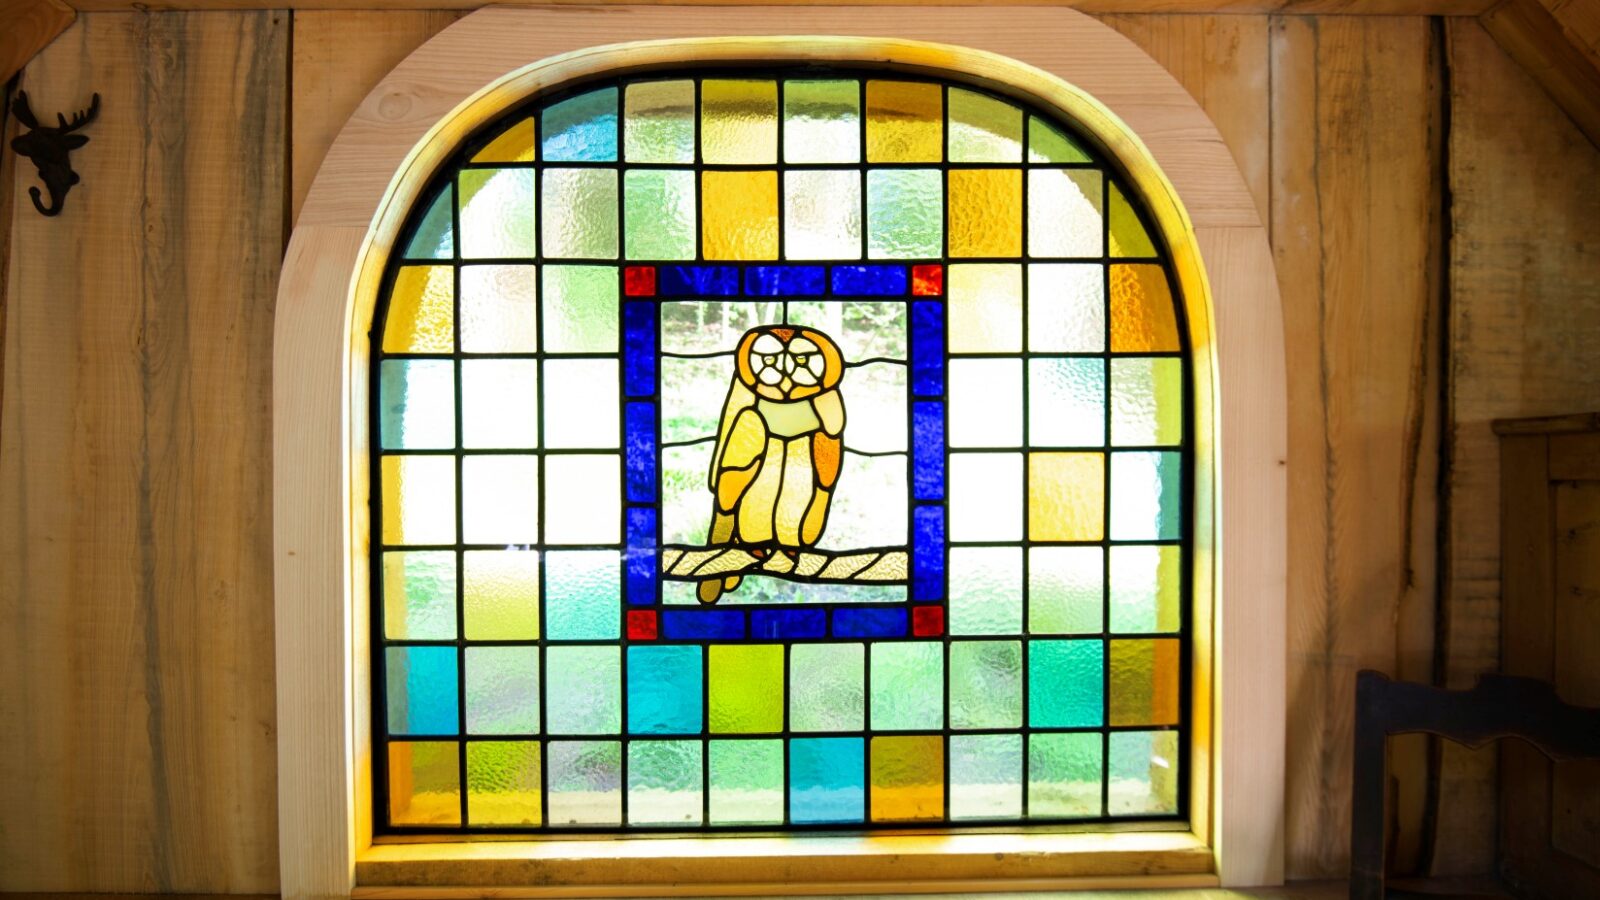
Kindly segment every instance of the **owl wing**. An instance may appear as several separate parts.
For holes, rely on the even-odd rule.
[[[719,427],[719,433],[709,472],[708,486],[716,496],[718,510],[730,511],[755,473],[755,465],[765,453],[767,432],[765,424],[754,408],[756,396],[736,377],[731,384]]]
[[[842,462],[842,433],[845,423],[845,411],[841,394],[836,388],[815,396],[812,403],[822,427],[812,435],[812,452],[818,486],[826,490],[832,488],[837,478]]]

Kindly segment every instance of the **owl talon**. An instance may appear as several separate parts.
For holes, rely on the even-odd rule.
[[[722,594],[723,586],[721,581],[714,579],[701,581],[698,585],[697,596],[701,603],[707,605],[715,604]]]

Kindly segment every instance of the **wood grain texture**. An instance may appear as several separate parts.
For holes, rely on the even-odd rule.
[[[288,26],[284,13],[112,14],[85,17],[30,64],[22,77],[38,109],[72,108],[96,90],[105,98],[88,145],[72,155],[82,179],[57,219],[14,208],[0,474],[0,699],[6,735],[0,743],[0,781],[7,795],[0,817],[0,890],[270,892],[276,889],[269,369],[273,304],[281,250]]]
[[[465,13],[458,10],[398,10],[352,10],[329,11],[303,10],[294,12],[293,35],[291,152],[292,190],[290,225],[296,220],[314,176],[335,136],[373,86],[417,47]]]
[[[1591,411],[1600,400],[1600,368],[1594,365],[1593,347],[1600,345],[1600,272],[1595,224],[1600,218],[1600,153],[1475,21],[1448,22],[1452,115],[1448,157],[1453,201],[1450,265],[1448,456],[1451,464],[1444,483],[1449,548],[1441,629],[1444,673],[1451,687],[1462,687],[1498,665],[1500,608],[1499,449],[1489,423],[1497,417],[1555,415]],[[1435,869],[1443,873],[1483,870],[1494,852],[1494,756],[1444,745],[1441,763]]]
[[[0,83],[7,82],[40,51],[70,26],[76,17],[76,11],[59,0],[0,0],[0,21],[5,27],[0,30]]]
[[[1002,5],[1017,7],[1065,7],[1088,13],[1266,14],[1275,13],[1344,15],[1477,16],[1493,6],[1497,0],[1006,0]],[[160,0],[147,4],[142,0],[78,0],[73,6],[80,11],[124,11],[133,7],[159,9],[261,9],[267,0]],[[483,5],[477,0],[302,0],[295,9],[335,9],[428,10],[445,8],[471,10]],[[750,0],[629,0],[519,0],[506,6],[700,6],[737,7],[753,5]],[[888,7],[923,6],[991,6],[986,0],[876,0],[871,5]],[[843,6],[864,5],[861,0],[768,0],[763,6]]]
[[[1427,681],[1431,674],[1435,574],[1440,302],[1439,262],[1441,86],[1433,31],[1426,19],[1274,18],[1272,29],[1272,236],[1282,294],[1289,361],[1289,702],[1287,835],[1290,878],[1336,877],[1347,871],[1355,674],[1369,667],[1400,678]],[[1426,783],[1425,743],[1395,744],[1399,820],[1408,823],[1396,852],[1400,871],[1415,863]]]
[[[1573,33],[1563,18],[1585,30],[1590,24],[1588,17],[1600,18],[1600,0],[1591,0],[1563,5],[1558,10],[1552,0],[1505,0],[1479,18],[1481,23],[1503,50],[1520,64],[1596,146],[1600,146],[1600,53],[1592,43],[1593,36]]]

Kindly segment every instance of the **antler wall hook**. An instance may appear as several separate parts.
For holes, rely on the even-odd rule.
[[[79,175],[71,169],[69,152],[79,148],[90,140],[87,136],[73,133],[93,121],[98,113],[100,98],[98,93],[94,94],[89,108],[75,113],[70,123],[59,113],[57,127],[41,127],[29,107],[26,93],[19,90],[12,107],[13,115],[31,131],[12,139],[12,148],[20,155],[32,160],[50,197],[50,205],[43,204],[39,187],[29,187],[29,194],[37,210],[46,217],[60,214],[68,190],[81,179]]]

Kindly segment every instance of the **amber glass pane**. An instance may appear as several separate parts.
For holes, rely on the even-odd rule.
[[[448,353],[454,349],[453,303],[454,295],[453,271],[450,266],[406,266],[399,269],[390,294],[389,307],[384,331],[383,350],[387,353]]]
[[[943,110],[942,87],[933,84],[873,80],[867,83],[867,162],[938,162],[942,160],[942,114]]]
[[[711,164],[774,164],[777,158],[777,84],[773,81],[721,80],[707,79],[701,85],[701,151],[703,162]]]
[[[959,169],[948,172],[949,201],[950,257],[1017,257],[1022,251],[1022,172],[1018,169]]]
[[[533,118],[526,118],[514,124],[499,135],[474,156],[472,162],[479,163],[531,162],[537,158],[536,124]]]
[[[772,171],[707,171],[702,174],[703,252],[705,258],[713,260],[760,260],[778,258],[778,227],[777,173]]]
[[[389,817],[392,825],[457,825],[460,821],[459,743],[451,741],[410,741],[389,743]]]
[[[1111,351],[1117,353],[1175,351],[1180,348],[1173,300],[1164,271],[1159,265],[1118,265],[1112,265],[1110,275],[1111,299]]]
[[[1177,723],[1179,706],[1179,641],[1170,639],[1157,640],[1112,640],[1110,655],[1111,689],[1109,711],[1111,725],[1165,725]]]
[[[943,813],[944,779],[943,738],[937,735],[876,737],[871,740],[871,817],[875,822],[941,818]]]

